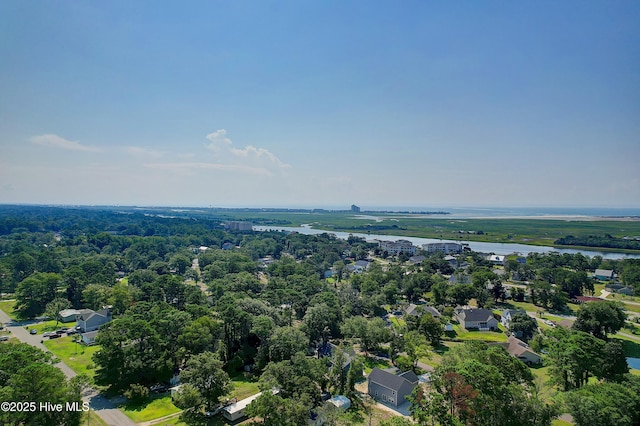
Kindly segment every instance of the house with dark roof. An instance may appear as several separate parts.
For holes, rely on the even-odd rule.
[[[635,292],[633,288],[619,284],[609,284],[605,286],[605,290],[616,293],[621,294],[632,296],[633,296]]]
[[[481,308],[475,308],[469,309],[459,308],[455,310],[455,317],[463,328],[469,330],[476,330],[485,331],[498,329],[498,322],[493,315],[493,313],[489,310]]]
[[[109,309],[102,309],[98,311],[86,310],[89,311],[77,316],[77,327],[80,331],[82,333],[98,330],[102,325],[107,323],[111,321],[112,316]]]
[[[381,401],[397,407],[406,402],[406,397],[411,394],[418,383],[419,379],[411,370],[397,375],[390,371],[374,368],[368,376],[368,394],[377,401]]]

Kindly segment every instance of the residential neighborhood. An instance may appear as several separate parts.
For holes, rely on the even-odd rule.
[[[465,424],[465,407],[445,411],[453,392],[469,391],[468,403],[482,424],[527,424],[532,414],[515,408],[530,403],[547,425],[581,424],[581,392],[597,392],[600,386],[634,390],[640,344],[636,299],[623,288],[638,288],[629,279],[639,266],[635,261],[591,258],[582,255],[528,254],[495,255],[464,250],[421,249],[407,240],[371,241],[351,236],[347,241],[331,235],[276,231],[253,231],[211,220],[210,238],[178,240],[98,233],[72,243],[63,231],[30,250],[33,258],[54,252],[61,272],[33,272],[7,287],[0,305],[2,320],[0,351],[23,344],[63,361],[50,367],[68,377],[57,381],[71,387],[70,378],[80,374],[89,378],[86,401],[93,410],[82,415],[111,424],[142,424],[167,422],[229,424],[369,424],[380,425],[445,423],[454,419]],[[115,265],[120,255],[110,254],[115,246],[125,246],[123,258],[136,263],[146,256],[145,269],[137,263]],[[65,259],[68,245],[79,244],[94,248]],[[6,270],[14,270],[20,258],[10,254],[0,259]],[[487,375],[506,397],[496,400],[486,386]],[[148,220],[148,216],[108,216],[110,222]],[[441,407],[426,417],[420,417],[431,401],[441,401]],[[159,258],[169,240],[176,246]],[[34,288],[50,288],[34,299]],[[591,355],[567,362],[577,352]],[[599,359],[599,364],[587,364],[588,359]],[[510,421],[496,414],[508,412]],[[61,216],[78,214],[62,211]]]

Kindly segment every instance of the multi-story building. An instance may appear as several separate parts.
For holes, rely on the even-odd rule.
[[[381,250],[386,251],[390,255],[396,256],[401,253],[405,253],[411,255],[416,255],[417,247],[413,245],[410,241],[406,240],[399,240],[397,241],[378,241],[378,244]]]
[[[445,242],[440,243],[435,243],[423,244],[422,248],[429,253],[441,252],[444,254],[458,254],[462,252],[462,245],[457,243]]]
[[[225,229],[231,231],[251,231],[253,230],[253,226],[251,222],[235,221],[230,221],[225,224]]]

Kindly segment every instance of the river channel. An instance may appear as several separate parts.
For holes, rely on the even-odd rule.
[[[401,236],[370,234],[354,233],[314,229],[308,226],[296,227],[260,226],[253,226],[254,231],[265,231],[269,230],[280,231],[296,232],[309,235],[327,233],[333,234],[342,239],[347,239],[349,235],[365,238],[367,241],[380,240],[394,241],[401,239],[408,240],[419,247],[423,244],[442,242],[448,242],[468,244],[470,249],[477,252],[498,254],[499,255],[508,255],[514,253],[518,253],[522,255],[526,255],[530,253],[546,253],[551,252],[575,254],[580,253],[586,256],[592,257],[598,255],[605,259],[618,259],[629,258],[640,259],[640,255],[634,254],[588,250],[568,249],[543,246],[538,246],[510,243],[499,243],[464,241],[446,240]]]

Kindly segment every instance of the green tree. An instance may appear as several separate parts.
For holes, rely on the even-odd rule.
[[[550,369],[551,380],[565,391],[579,388],[586,384],[590,376],[601,376],[604,349],[605,345],[603,341],[587,333],[575,330],[566,330],[558,328],[547,332]]]
[[[60,312],[71,307],[71,303],[66,299],[58,297],[47,304],[45,310],[45,314],[50,318],[54,318],[56,321],[56,327],[61,319]]]
[[[107,305],[112,295],[112,288],[105,285],[99,284],[91,284],[86,286],[82,292],[82,299],[83,303],[87,308],[97,310],[101,309],[103,306]]]
[[[609,301],[600,301],[582,304],[578,311],[576,320],[573,326],[575,330],[583,331],[589,333],[598,338],[606,340],[608,334],[612,334],[617,332],[624,326],[627,316],[621,303]]]
[[[574,419],[576,425],[581,426],[628,426],[637,425],[640,420],[640,395],[631,387],[615,383],[600,383],[586,386],[580,389],[567,393],[564,398],[566,404]]]
[[[410,331],[404,334],[404,347],[408,357],[412,364],[412,368],[416,369],[415,368],[420,357],[425,357],[428,355],[428,351],[429,345],[425,336],[418,331]]]
[[[182,382],[190,384],[199,392],[206,410],[211,411],[219,402],[220,397],[229,393],[232,389],[233,385],[228,375],[223,369],[223,364],[212,352],[204,352],[192,357],[187,361],[185,369],[181,372],[180,377]]]
[[[34,402],[37,408],[42,403],[64,404],[70,402],[76,402],[81,404],[81,396],[82,386],[80,380],[68,381],[60,370],[52,365],[51,355],[40,350],[23,343],[0,345],[0,400],[4,401],[25,402]],[[0,411],[0,423],[4,424],[33,426],[46,425],[79,425],[81,413],[72,411],[46,411],[37,409],[36,411],[23,410],[19,411]]]
[[[418,323],[418,329],[425,337],[430,343],[434,347],[439,345],[441,337],[444,333],[444,329],[441,322],[430,314],[427,313],[421,316]]]
[[[516,335],[516,337],[520,338],[525,341],[529,341],[533,336],[537,330],[538,326],[536,320],[525,313],[517,313],[512,316],[512,319],[509,325],[509,330]]]
[[[290,359],[295,354],[298,352],[305,352],[308,345],[308,340],[305,334],[297,328],[289,327],[280,327],[275,330],[269,338],[267,343],[269,359],[272,361],[277,362]]]
[[[61,281],[61,276],[56,273],[34,273],[22,281],[18,286],[16,290],[16,304],[15,309],[19,316],[23,318],[31,318],[43,314],[48,303],[55,299],[57,292],[57,288]]]

